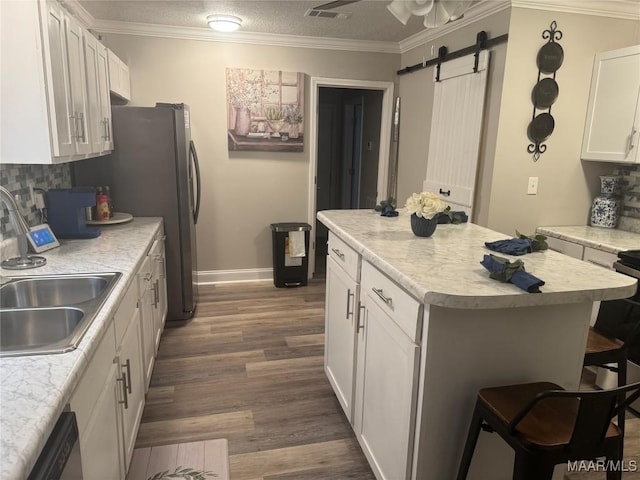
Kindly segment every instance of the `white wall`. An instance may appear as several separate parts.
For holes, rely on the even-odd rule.
[[[229,152],[227,146],[225,67],[232,67],[305,72],[305,106],[309,106],[309,76],[389,81],[395,80],[399,64],[399,55],[236,44],[110,34],[102,36],[104,43],[129,65],[131,74],[132,105],[150,106],[158,102],[184,102],[191,106],[194,140],[197,146],[202,171],[203,189],[202,206],[197,231],[199,272],[270,268],[272,263],[271,223],[289,221],[307,221],[308,175],[310,153],[307,141],[303,153]],[[305,125],[309,124],[309,111],[305,109]]]

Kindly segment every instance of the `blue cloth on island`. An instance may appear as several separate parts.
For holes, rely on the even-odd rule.
[[[505,258],[490,254],[484,255],[483,259],[480,263],[490,272],[490,278],[503,282],[512,283],[523,290],[529,293],[540,293],[539,287],[543,286],[546,282],[525,271],[523,261],[519,260],[512,262]]]
[[[519,256],[533,251],[530,238],[513,238],[512,239],[493,241],[495,242],[485,242],[485,246],[491,250],[506,254]]]
[[[468,215],[463,211],[451,211],[450,214],[456,221],[456,223],[466,223],[468,220]],[[439,214],[437,224],[446,224],[453,223],[449,215],[445,214]]]

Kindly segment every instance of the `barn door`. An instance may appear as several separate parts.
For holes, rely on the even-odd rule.
[[[440,69],[440,77],[435,86],[431,133],[430,136],[426,178],[423,184],[423,190],[438,193],[444,201],[451,205],[452,210],[463,210],[471,216],[473,205],[478,159],[479,145],[482,128],[489,52],[483,49],[479,55],[477,72],[474,72],[475,56],[471,55],[443,63]]]

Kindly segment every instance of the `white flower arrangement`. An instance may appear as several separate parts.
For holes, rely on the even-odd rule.
[[[409,214],[416,214],[416,216],[421,218],[430,219],[434,217],[438,214],[447,211],[449,207],[447,205],[444,201],[442,201],[438,195],[430,192],[423,192],[419,193],[413,193],[407,200],[405,206]]]

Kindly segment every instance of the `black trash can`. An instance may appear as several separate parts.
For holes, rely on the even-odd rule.
[[[273,243],[273,275],[274,285],[279,288],[286,287],[304,286],[307,285],[309,240],[310,224],[304,223],[288,222],[286,223],[277,223],[271,224]],[[290,232],[304,232],[304,256],[291,256],[289,250]],[[300,240],[300,234],[294,233],[293,241]],[[300,251],[300,245],[296,245]]]

